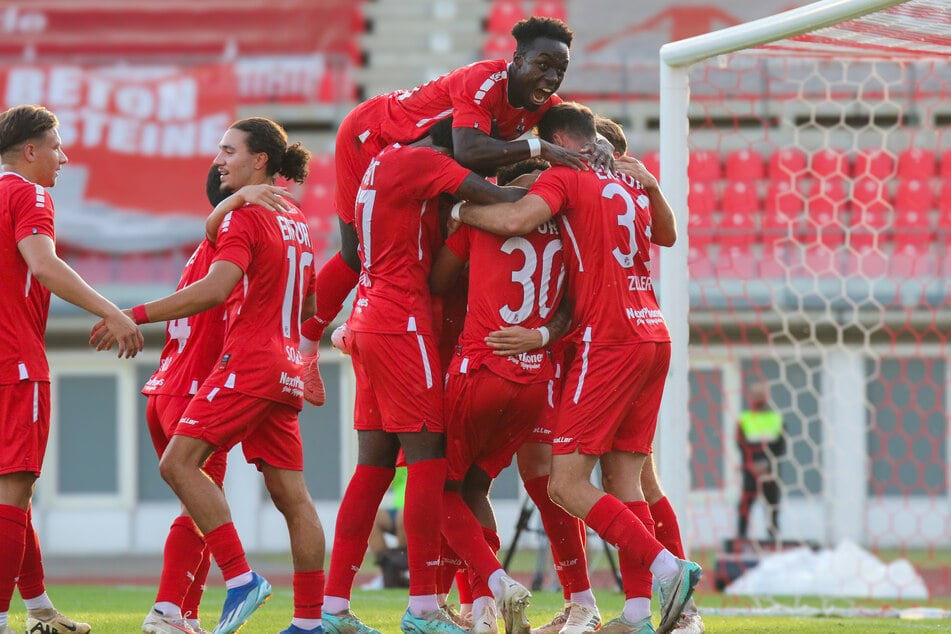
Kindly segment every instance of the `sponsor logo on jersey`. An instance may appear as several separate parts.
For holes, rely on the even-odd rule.
[[[230,360],[230,353],[224,354],[221,358],[218,368],[220,370],[225,370],[227,367]]]
[[[663,323],[663,316],[659,309],[644,308],[636,309],[628,307],[625,310],[627,318],[635,321],[635,326],[648,326]]]

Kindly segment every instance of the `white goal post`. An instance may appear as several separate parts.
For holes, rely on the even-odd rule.
[[[686,517],[691,484],[688,466],[691,459],[688,439],[691,425],[689,372],[690,366],[689,340],[691,335],[690,317],[691,303],[690,290],[688,216],[688,167],[690,148],[689,141],[690,69],[693,65],[743,50],[756,48],[857,19],[901,5],[916,6],[947,11],[946,5],[938,0],[823,0],[809,5],[748,23],[665,45],[660,49],[660,100],[659,109],[660,177],[663,189],[676,215],[681,237],[672,248],[660,250],[659,300],[672,337],[671,363],[658,425],[657,448],[658,469],[666,494],[680,517]],[[922,57],[933,57],[942,52],[947,56],[947,43],[929,51],[925,36]],[[849,506],[849,497],[840,495],[840,514],[856,513],[857,509]],[[863,458],[850,457],[840,450],[839,460],[852,460],[852,467],[863,468]],[[892,54],[885,45],[874,49],[871,54],[887,60]],[[890,22],[884,19],[877,23],[878,35],[888,30]]]

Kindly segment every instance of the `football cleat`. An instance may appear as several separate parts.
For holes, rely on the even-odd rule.
[[[65,616],[53,607],[28,611],[26,622],[26,632],[30,634],[88,634],[91,630],[90,625],[75,621]]]
[[[575,603],[570,603],[568,610],[568,617],[565,624],[560,630],[560,634],[585,634],[594,632],[601,628],[601,618],[597,606],[587,606]]]
[[[195,630],[191,627],[185,619],[180,616],[176,618],[165,614],[153,606],[142,625],[142,631],[151,634],[195,634]]]
[[[698,564],[685,560],[677,559],[678,573],[670,579],[658,584],[658,595],[661,605],[661,621],[657,629],[658,634],[666,634],[672,630],[679,620],[679,618],[692,594],[702,575],[702,570]]]
[[[232,634],[240,629],[249,619],[253,612],[270,598],[272,593],[271,585],[262,577],[256,573],[252,572],[252,581],[244,585],[228,590],[220,619],[212,634]]]

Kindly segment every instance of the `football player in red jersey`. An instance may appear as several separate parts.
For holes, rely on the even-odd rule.
[[[226,302],[227,322],[223,349],[216,365],[184,411],[160,463],[160,471],[194,519],[223,574],[228,591],[216,634],[236,632],[271,594],[270,584],[249,567],[222,491],[200,468],[215,449],[228,450],[240,441],[247,460],[261,470],[272,501],[286,519],[294,567],[294,618],[284,634],[320,632],[320,612],[323,596],[324,535],[303,475],[303,455],[297,416],[304,397],[298,348],[300,319],[314,313],[313,249],[304,215],[288,202],[278,214],[263,205],[245,205],[227,215],[219,227],[215,253],[206,276],[169,296],[131,309],[139,323],[185,318]],[[238,121],[223,135],[216,160],[223,186],[241,193],[243,185],[271,185],[277,173],[300,183],[306,176],[310,153],[298,144],[288,146],[286,132],[271,120],[256,117]],[[99,336],[98,325],[91,336],[95,342]]]
[[[556,216],[567,244],[564,250],[568,272],[568,291],[578,349],[567,370],[555,431],[549,492],[553,500],[619,548],[621,570],[627,600],[622,614],[601,628],[608,633],[651,632],[650,601],[652,575],[658,580],[662,611],[658,633],[672,630],[702,573],[697,564],[677,558],[652,536],[648,526],[653,524],[640,484],[640,471],[651,448],[670,352],[670,338],[653,291],[649,267],[650,243],[669,246],[676,240],[676,223],[654,177],[644,172],[643,183],[627,174],[601,170],[577,171],[555,166],[542,174],[525,197],[514,203],[486,206],[463,205],[456,215],[464,222],[501,235],[523,235]],[[539,136],[577,150],[596,137],[594,114],[578,104],[560,104],[539,125]],[[590,484],[590,473],[600,460],[605,492]]]
[[[32,523],[31,502],[34,486],[42,468],[50,427],[50,373],[45,351],[45,334],[51,293],[102,318],[104,326],[118,342],[120,356],[134,357],[145,341],[137,326],[113,304],[95,291],[55,253],[54,204],[47,189],[55,185],[60,168],[68,161],[62,148],[56,115],[41,106],[27,105],[13,107],[0,114],[0,220],[0,266],[4,272],[0,279],[0,634],[13,634],[6,621],[14,587],[18,588],[27,608],[26,630],[89,633],[90,625],[76,622],[56,611],[46,594],[39,542]]]
[[[393,144],[382,150],[368,166],[356,198],[355,223],[359,236],[362,270],[353,312],[349,320],[350,348],[357,383],[354,416],[358,437],[358,464],[338,512],[323,618],[326,631],[334,634],[373,633],[350,611],[350,593],[355,573],[363,559],[375,511],[392,478],[399,447],[405,454],[408,470],[404,514],[410,570],[410,602],[400,626],[406,632],[463,632],[437,603],[436,588],[440,546],[439,512],[446,475],[444,455],[443,392],[428,280],[434,251],[442,243],[437,197],[444,193],[487,201],[513,199],[525,191],[499,188],[450,159],[453,136],[449,119],[432,128],[427,138],[409,145]]]
[[[356,285],[360,269],[356,233],[353,223],[357,189],[371,159],[391,143],[407,143],[421,138],[434,123],[452,116],[454,155],[459,163],[480,173],[494,173],[496,167],[539,155],[550,162],[584,169],[583,153],[568,150],[539,139],[514,140],[534,126],[551,105],[561,102],[556,92],[568,68],[572,33],[562,21],[551,18],[533,17],[517,23],[511,32],[517,44],[512,60],[486,60],[462,67],[417,88],[379,95],[357,106],[342,122],[337,133],[335,154],[336,180],[335,204],[341,230],[341,251],[328,261],[317,274],[318,300],[316,316],[302,327],[306,398],[315,405],[324,403],[325,396],[316,361],[317,344],[324,330],[341,309],[352,288]],[[592,146],[594,164],[601,165],[611,162],[610,149]]]

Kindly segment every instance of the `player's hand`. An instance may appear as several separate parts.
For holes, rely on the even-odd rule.
[[[658,182],[655,176],[649,172],[641,161],[628,155],[624,155],[616,159],[615,165],[617,171],[628,175],[640,182],[645,189],[650,189],[658,187]]]
[[[609,172],[615,171],[614,149],[612,144],[606,139],[599,137],[593,144],[589,144],[582,148],[581,154],[594,169]]]
[[[131,310],[118,311],[102,319],[94,325],[90,335],[90,345],[95,345],[97,350],[111,350],[114,345],[118,344],[118,357],[133,358],[144,346],[144,338],[139,328],[131,317]]]
[[[583,154],[569,150],[558,145],[541,140],[541,157],[553,165],[562,165],[570,167],[580,171],[589,169]]]
[[[491,348],[496,356],[511,356],[538,349],[542,347],[542,335],[538,330],[525,328],[520,326],[509,326],[490,333],[485,339],[485,343]]]
[[[291,205],[288,201],[291,197],[290,192],[286,188],[267,184],[258,184],[256,185],[247,185],[239,189],[237,193],[244,198],[246,204],[252,204],[261,206],[270,211],[279,213],[291,210]]]

